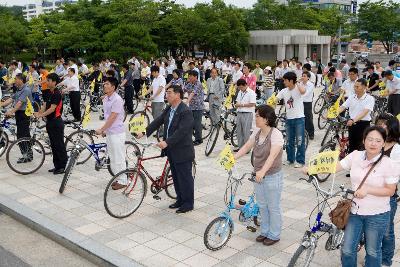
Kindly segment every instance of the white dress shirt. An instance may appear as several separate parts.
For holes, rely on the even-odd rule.
[[[366,108],[370,111],[360,120],[364,121],[371,121],[371,111],[372,113],[374,107],[375,101],[374,97],[366,93],[364,93],[364,95],[360,98],[358,98],[356,94],[354,94],[347,99],[341,106],[349,110],[350,119],[354,120],[357,116],[359,116]]]

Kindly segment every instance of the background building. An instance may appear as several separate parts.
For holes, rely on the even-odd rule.
[[[273,61],[278,60],[289,59],[297,56],[302,63],[308,56],[314,61],[320,58],[325,65],[330,59],[330,52],[331,36],[319,36],[317,30],[266,30],[250,31],[250,38],[247,58],[257,60],[268,60]]]
[[[306,4],[311,4],[316,6],[320,8],[329,8],[333,6],[337,6],[341,10],[346,13],[350,13],[351,12],[355,13],[357,8],[357,0],[301,0]],[[290,0],[275,0],[277,3],[282,4],[288,4],[289,1],[290,3]]]
[[[49,13],[60,8],[63,4],[68,3],[76,2],[78,0],[53,0],[41,1],[37,0],[27,4],[23,7],[23,14],[25,19],[29,21],[30,20],[35,17],[38,17],[40,14]]]

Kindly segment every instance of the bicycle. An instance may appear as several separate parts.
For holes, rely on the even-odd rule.
[[[72,173],[73,169],[77,163],[80,153],[85,150],[89,151],[90,155],[94,157],[95,161],[95,170],[99,171],[102,169],[107,169],[110,175],[112,176],[116,175],[112,171],[109,157],[107,151],[107,143],[93,143],[89,144],[83,139],[83,135],[77,133],[77,137],[75,140],[71,139],[74,145],[70,151],[70,155],[67,162],[63,179],[59,189],[59,193],[63,193],[68,180]],[[139,149],[134,143],[130,141],[126,141],[125,144],[126,156],[129,160],[131,155],[136,155]],[[81,130],[80,131],[88,135],[92,136],[97,136],[94,130]],[[128,167],[128,160],[126,160],[126,164]],[[132,149],[133,147],[133,152],[127,150]]]
[[[143,164],[143,162],[155,159],[159,159],[163,157],[162,155],[158,156],[146,157],[143,156],[147,148],[155,145],[157,143],[150,143],[144,144],[140,143],[134,138],[134,142],[142,147],[142,150],[136,151],[137,160],[135,168],[129,168],[116,174],[109,182],[104,193],[104,207],[109,215],[115,218],[126,218],[135,212],[140,206],[147,192],[147,178],[151,183],[150,190],[153,194],[153,199],[160,200],[159,193],[164,190],[165,190],[167,196],[173,199],[177,198],[171,173],[168,158],[165,162],[160,176],[154,177],[147,171]],[[112,190],[112,185],[116,182],[121,181],[121,179],[127,180],[127,184],[123,189],[117,190]],[[196,171],[196,164],[194,160],[192,170],[193,177],[195,177]]]
[[[354,194],[353,190],[344,188],[344,184],[339,186],[340,190],[333,193],[332,190],[326,191],[320,188],[318,180],[315,176],[311,175],[307,178],[309,179],[301,178],[300,179],[312,184],[315,188],[317,192],[317,196],[321,195],[323,199],[314,209],[318,208],[318,212],[314,223],[312,226],[309,224],[310,229],[306,231],[299,246],[289,262],[288,267],[300,266],[307,267],[311,264],[317,247],[318,241],[326,232],[329,236],[325,244],[325,249],[328,251],[339,249],[342,245],[344,238],[344,230],[338,229],[333,223],[326,223],[322,221],[323,212],[328,204],[328,200],[341,195],[343,198],[347,198],[348,194]],[[324,233],[318,236],[318,232]],[[308,222],[310,223],[311,214]]]
[[[235,203],[236,190],[246,176],[250,175],[249,181],[255,182],[255,173],[245,173],[238,179],[234,177],[231,169],[228,173],[229,177],[228,178],[224,197],[226,208],[220,215],[209,223],[204,233],[203,240],[207,249],[214,251],[221,249],[228,243],[234,229],[234,222],[231,215],[231,210],[236,210],[240,211],[239,216],[239,222],[247,222],[246,229],[252,232],[256,231],[255,227],[250,225],[251,221],[256,226],[260,226],[260,223],[258,219],[259,213],[259,207],[255,200],[254,191],[247,201],[240,199],[237,206]],[[228,201],[228,190],[230,194]],[[217,239],[215,242],[214,238]]]
[[[48,150],[50,149],[50,143],[49,139],[44,137],[44,131],[34,126],[30,137],[19,138],[8,147],[6,154],[6,161],[11,170],[19,174],[25,175],[33,173],[37,171],[43,164],[45,159],[45,155],[49,153],[45,151],[45,145]],[[14,154],[14,150],[17,146],[18,153]],[[39,141],[44,140],[44,145]]]
[[[225,110],[220,117],[220,121],[214,125],[212,125],[205,149],[205,155],[208,156],[211,154],[217,142],[221,126],[224,132],[224,140],[229,139],[232,145],[236,147],[238,146],[236,127],[236,112],[233,108],[229,110]]]

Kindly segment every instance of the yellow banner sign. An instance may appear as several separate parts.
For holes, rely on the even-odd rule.
[[[95,88],[95,80],[93,80],[90,85],[90,92],[92,92],[92,94]]]
[[[236,89],[234,84],[232,83],[229,88],[229,94],[230,96],[234,96],[236,93]]]
[[[278,99],[275,92],[266,100],[266,104],[274,108],[275,108],[278,102]]]
[[[329,107],[328,111],[327,118],[330,119],[336,118],[339,114],[340,102],[343,96],[343,92],[336,101],[331,107]]]
[[[90,104],[87,104],[85,110],[83,119],[82,123],[82,127],[86,127],[87,125],[90,120]]]
[[[310,159],[308,165],[308,172],[311,176],[313,174],[326,173],[335,173],[336,171],[336,166],[337,164],[340,151],[326,151],[319,153]]]
[[[131,133],[141,133],[146,132],[145,122],[145,118],[143,115],[139,117],[136,117],[132,118],[129,122],[129,128]]]
[[[205,93],[206,95],[208,92],[207,84],[205,80],[204,79],[202,83],[203,89],[203,90]]]
[[[224,105],[226,109],[230,109],[232,106],[232,96],[230,95],[228,95],[225,100],[224,103]]]
[[[145,83],[143,83],[141,94],[142,97],[145,97],[148,93],[147,87]]]
[[[25,111],[25,115],[29,117],[33,115],[34,111],[32,104],[28,96],[27,98],[27,103]]]
[[[235,161],[230,145],[227,144],[223,150],[221,152],[217,160],[218,164],[222,166],[224,169],[228,171],[232,169],[235,163]]]

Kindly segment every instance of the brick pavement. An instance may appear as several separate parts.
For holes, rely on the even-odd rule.
[[[115,250],[123,255],[127,256],[146,266],[286,266],[297,247],[302,236],[308,225],[308,218],[316,203],[315,192],[311,185],[297,179],[302,176],[296,169],[284,167],[284,186],[282,196],[283,218],[283,230],[280,242],[271,247],[267,247],[254,241],[258,233],[250,233],[238,220],[238,213],[232,213],[235,220],[235,229],[232,237],[226,247],[216,252],[208,251],[203,244],[203,235],[207,224],[224,210],[224,195],[227,173],[216,165],[216,157],[224,146],[222,138],[209,158],[204,156],[205,144],[196,147],[197,173],[195,183],[195,210],[179,216],[167,206],[173,202],[162,191],[160,200],[154,200],[149,190],[141,207],[132,215],[125,219],[116,219],[109,216],[103,207],[103,192],[110,178],[107,170],[95,171],[93,158],[85,164],[77,166],[62,196],[58,192],[62,175],[54,176],[46,171],[52,167],[51,156],[47,156],[44,166],[36,173],[25,176],[15,174],[8,168],[4,155],[0,160],[1,171],[0,176],[0,194],[7,196],[57,222]],[[318,250],[314,258],[313,266],[340,266],[339,251],[328,252],[324,250],[325,236],[320,239]],[[317,151],[323,132],[316,130],[316,140],[310,142],[310,146],[306,153],[308,157]],[[252,184],[246,180],[238,191],[238,198],[245,198],[252,193]],[[251,171],[250,157],[246,156],[238,162],[237,168],[241,173]],[[160,160],[155,162],[145,162],[153,174],[158,174],[164,162]],[[95,113],[92,120],[89,124],[89,128],[95,128],[100,124]],[[348,184],[342,173],[337,178],[336,185],[343,183]],[[400,253],[396,250],[394,266],[400,266]],[[398,238],[400,229],[399,218],[397,215],[395,230]],[[156,155],[160,152],[154,148],[148,149],[148,155]],[[328,187],[327,181],[323,186]]]

